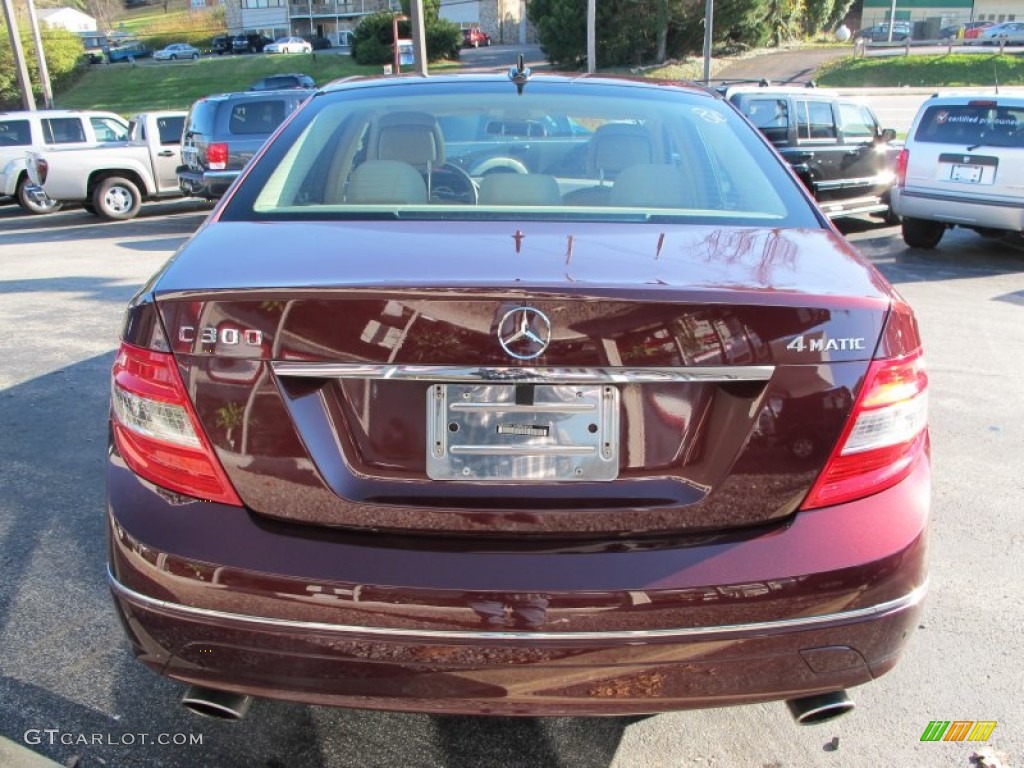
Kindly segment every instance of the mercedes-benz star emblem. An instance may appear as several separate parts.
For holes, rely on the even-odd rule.
[[[533,359],[541,355],[550,343],[551,335],[551,323],[547,316],[539,310],[529,307],[516,307],[505,313],[498,325],[497,336],[502,347],[511,357],[521,360]]]

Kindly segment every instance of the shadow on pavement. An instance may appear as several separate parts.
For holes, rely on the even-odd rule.
[[[306,706],[271,700],[256,701],[246,721],[227,723],[190,715],[177,705],[184,686],[151,673],[131,657],[105,582],[104,481],[111,351],[0,391],[0,580],[0,733],[23,745],[27,730],[60,729],[56,740],[25,745],[62,764],[79,757],[78,768],[196,768],[300,768],[426,766],[434,768],[606,766],[612,762],[626,727],[637,718],[483,718],[402,714]],[[90,291],[100,299],[123,300],[130,289],[83,277],[46,281],[11,281],[0,290],[32,291],[40,287]],[[202,744],[157,744],[160,734],[199,734]]]

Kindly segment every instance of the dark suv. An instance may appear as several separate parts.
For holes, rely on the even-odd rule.
[[[219,56],[226,53],[230,54],[233,50],[233,38],[229,35],[221,35],[213,38],[211,42],[211,51]]]
[[[264,47],[272,41],[268,38],[262,35],[254,33],[235,35],[231,40],[232,52],[237,54],[262,52]]]
[[[249,160],[288,115],[296,109],[310,94],[309,90],[292,89],[283,91],[266,91],[220,94],[200,99],[192,105],[186,121],[182,145],[182,164],[177,170],[179,185],[184,194],[212,199],[221,197]]]
[[[896,135],[892,129],[882,129],[875,114],[867,105],[826,90],[810,87],[748,85],[726,87],[725,95],[766,137],[792,166],[830,218],[872,213],[884,214],[888,220],[896,221],[890,210],[890,192],[896,180],[895,169],[899,148],[890,145]]]

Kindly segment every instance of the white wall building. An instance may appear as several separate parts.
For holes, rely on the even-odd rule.
[[[37,9],[37,17],[44,23],[51,27],[62,28],[72,32],[97,32],[97,23],[95,18],[73,8],[50,8],[48,9]]]

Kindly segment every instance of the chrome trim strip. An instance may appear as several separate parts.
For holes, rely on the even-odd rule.
[[[379,379],[453,383],[470,382],[476,383],[599,384],[611,383],[620,384],[754,381],[768,381],[774,372],[774,366],[717,366],[633,368],[619,367],[570,368],[540,367],[491,367],[341,363],[318,363],[283,361],[273,361],[272,366],[277,376],[348,379]]]
[[[876,617],[913,607],[922,601],[927,591],[927,582],[902,597],[876,605],[837,613],[734,625],[664,629],[563,632],[522,632],[418,629],[408,628],[366,627],[243,615],[173,603],[136,592],[117,581],[108,565],[107,572],[110,588],[115,595],[144,608],[172,615],[180,615],[238,624],[255,624],[270,630],[297,630],[305,632],[350,634],[388,639],[455,641],[569,642],[578,641],[641,642],[677,639],[683,640],[719,636],[769,634],[792,630],[801,630],[836,622],[849,622]]]

